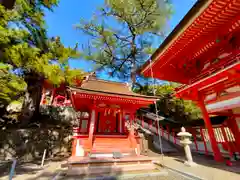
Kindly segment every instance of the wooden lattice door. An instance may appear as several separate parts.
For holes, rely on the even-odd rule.
[[[104,115],[102,112],[99,117],[98,132],[99,133],[103,133],[103,134],[107,133],[105,134],[113,133],[117,132],[117,120],[116,116],[112,115],[114,114],[110,114]]]

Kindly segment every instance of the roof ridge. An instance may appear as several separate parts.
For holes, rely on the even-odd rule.
[[[114,95],[127,96],[132,97],[147,98],[154,99],[158,99],[158,97],[157,96],[153,96],[143,95],[133,92],[132,93],[132,94],[119,93],[113,92],[109,92],[98,90],[87,89],[79,87],[69,86],[67,87],[71,90],[75,89],[76,90],[80,90],[93,92],[97,92],[105,94],[113,95],[116,94]]]
[[[124,83],[125,82],[109,81],[109,80],[104,80],[104,79],[95,79],[93,80],[93,79],[89,79],[88,81],[102,81],[103,82],[111,83],[112,84],[126,85],[127,86],[127,83]],[[87,81],[86,81],[87,82]]]

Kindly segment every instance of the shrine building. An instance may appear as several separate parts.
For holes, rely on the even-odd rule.
[[[72,103],[73,107],[78,114],[78,124],[74,129],[72,153],[72,157],[80,156],[108,157],[112,157],[114,152],[119,154],[119,156],[139,156],[140,154],[138,136],[134,130],[133,126],[133,122],[135,119],[135,111],[141,107],[146,107],[153,103],[157,100],[156,97],[139,95],[133,92],[128,84],[97,79],[94,73],[86,77],[86,79],[82,81],[81,85],[74,87],[67,87],[67,91]]]

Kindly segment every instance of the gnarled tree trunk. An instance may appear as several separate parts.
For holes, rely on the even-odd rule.
[[[31,120],[35,119],[36,120],[38,118],[39,112],[40,103],[42,94],[43,78],[41,77],[37,77],[33,75],[28,75],[25,79],[25,80],[27,83],[27,90],[25,94],[22,110],[20,118],[21,122],[21,126],[25,126],[30,123]]]

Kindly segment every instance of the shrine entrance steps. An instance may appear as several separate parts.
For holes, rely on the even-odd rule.
[[[91,152],[92,155],[96,154],[96,157],[100,157],[101,153],[103,155],[102,157],[112,157],[112,155],[114,152],[119,153],[123,156],[125,156],[134,155],[135,153],[134,148],[131,147],[131,143],[126,135],[122,137],[114,137],[116,138],[110,137],[95,137],[93,142],[93,146]],[[104,155],[105,153],[105,156]]]
[[[67,177],[78,177],[78,178],[82,177],[87,177],[110,176],[114,176],[114,177],[123,175],[124,174],[134,174],[132,173],[139,174],[149,174],[154,173],[158,175],[159,175],[160,172],[163,173],[163,171],[159,170],[159,167],[155,166],[153,162],[153,159],[145,156],[136,156],[134,157],[124,157],[119,159],[107,158],[100,158],[78,157],[73,157],[69,158],[68,163],[68,169],[66,173]]]

